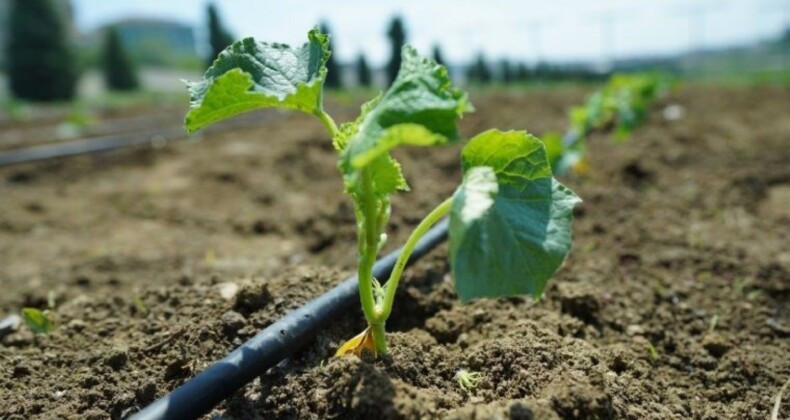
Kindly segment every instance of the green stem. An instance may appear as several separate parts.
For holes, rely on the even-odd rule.
[[[373,267],[377,256],[382,220],[386,220],[382,209],[377,209],[376,199],[372,191],[373,186],[369,171],[363,169],[361,173],[362,183],[362,194],[364,198],[362,212],[363,221],[360,249],[358,272],[358,280],[360,299],[365,317],[371,329],[377,352],[384,355],[387,351],[387,346],[385,334],[384,322],[378,321],[375,299],[373,289]],[[338,127],[332,118],[320,107],[314,114],[325,126],[333,138],[339,134]]]
[[[371,328],[372,335],[376,348],[377,354],[385,354],[388,352],[388,348],[385,335],[385,322],[369,324]]]
[[[366,319],[371,326],[377,322],[375,300],[373,290],[373,266],[375,263],[378,247],[377,214],[375,197],[372,192],[372,182],[368,169],[363,169],[360,174],[362,183],[362,193],[363,201],[361,211],[363,219],[363,224],[362,228],[363,234],[360,240],[364,241],[360,249],[358,272],[358,279],[361,303]]]
[[[383,301],[378,309],[378,321],[385,323],[391,312],[397,288],[404,269],[412,253],[418,242],[428,230],[451,210],[453,202],[453,196],[443,202],[424,218],[411,234],[407,241],[403,247],[389,278],[386,284],[385,296]]]
[[[382,227],[380,225],[384,215],[379,213],[375,196],[372,192],[373,187],[371,178],[368,170],[361,170],[363,206],[361,210],[363,221],[360,249],[358,272],[358,280],[360,299],[364,315],[371,329],[377,352],[383,354],[387,352],[387,345],[385,335],[384,322],[378,321],[375,298],[373,288],[373,269],[378,251],[380,231]],[[336,122],[320,107],[314,114],[325,126],[333,138],[340,134]]]
[[[314,115],[319,118],[319,119],[324,125],[330,133],[331,137],[334,138],[339,132],[338,128],[336,124],[329,114],[328,114],[321,108],[314,112]]]

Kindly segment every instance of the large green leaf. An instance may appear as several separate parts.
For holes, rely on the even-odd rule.
[[[285,44],[256,42],[253,38],[246,38],[233,44],[222,52],[205,74],[203,81],[188,84],[191,100],[191,109],[187,115],[185,124],[188,131],[193,132],[211,124],[251,110],[267,107],[277,107],[297,110],[309,113],[317,113],[321,108],[322,89],[326,74],[325,64],[330,54],[328,47],[328,36],[320,33],[316,28],[308,33],[308,42],[299,48],[292,48]]]
[[[414,145],[427,146],[455,141],[458,137],[456,123],[458,118],[471,107],[466,94],[453,87],[445,68],[432,60],[420,57],[413,48],[406,46],[402,52],[402,64],[397,78],[386,92],[363,107],[363,112],[358,120],[341,128],[341,135],[335,139],[335,145],[341,151],[340,168],[343,173],[347,191],[353,196],[359,192],[361,169],[368,170],[372,177],[372,191],[380,197],[408,187],[397,163],[389,155],[390,150],[401,145]]]
[[[489,130],[473,138],[463,150],[462,157],[464,180],[456,193],[450,218],[450,257],[458,296],[465,301],[476,298],[529,294],[537,298],[541,296],[549,279],[559,267],[571,248],[571,224],[573,207],[581,201],[574,193],[553,178],[542,141],[524,132]]]

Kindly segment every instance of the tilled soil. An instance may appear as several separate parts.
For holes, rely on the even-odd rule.
[[[391,353],[376,360],[330,357],[339,344],[363,328],[359,310],[342,317],[307,348],[269,371],[212,412],[226,418],[624,418],[767,419],[780,386],[790,378],[790,119],[790,90],[686,87],[671,93],[627,144],[615,144],[603,134],[591,139],[589,171],[563,180],[586,201],[576,212],[574,250],[539,303],[526,298],[484,299],[461,305],[455,298],[444,245],[406,272],[389,325]],[[24,327],[0,339],[0,418],[117,418],[128,415],[171,390],[292,309],[328,289],[352,272],[355,257],[353,212],[341,191],[332,150],[320,125],[296,114],[260,127],[206,136],[200,142],[0,170],[0,314],[16,313],[22,306],[46,307],[49,293],[54,291],[56,331],[37,337]],[[552,92],[478,94],[475,113],[461,123],[467,137],[487,128],[526,128],[536,133],[564,127],[566,108],[582,100],[585,91],[563,90]],[[456,147],[427,151],[414,148],[398,154],[413,190],[394,200],[390,247],[402,243],[410,227],[453,190],[459,176]],[[455,378],[461,368],[481,374],[479,386],[464,390]],[[665,120],[660,109],[669,103],[684,106],[683,119]],[[780,418],[790,413],[790,403],[782,404]],[[343,106],[340,120],[354,116]]]

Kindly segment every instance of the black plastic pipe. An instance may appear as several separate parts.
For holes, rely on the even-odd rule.
[[[166,130],[157,130],[141,134],[137,133],[132,134],[108,136],[97,138],[65,142],[18,149],[0,152],[0,166],[5,166],[51,159],[111,151],[136,146],[152,144],[159,142],[165,142],[185,136],[183,129],[179,127]]]
[[[237,390],[258,377],[309,342],[316,334],[334,321],[340,315],[359,301],[358,283],[357,276],[353,276],[323,295],[296,309],[262,331],[245,343],[195,377],[132,416],[133,420],[179,420],[196,418],[206,413]],[[418,243],[409,259],[409,263],[417,260],[446,239],[448,232],[448,220],[444,219],[426,233]],[[374,267],[374,277],[382,279],[388,277],[401,251],[400,248],[379,260]]]
[[[188,136],[181,125],[173,127],[141,131],[132,133],[111,135],[85,139],[0,151],[0,167],[46,160],[99,153],[146,145],[156,146],[163,145],[170,141],[181,139]],[[251,115],[237,118],[203,130],[203,133],[212,133],[245,128],[281,119],[285,114],[274,112],[260,112]]]

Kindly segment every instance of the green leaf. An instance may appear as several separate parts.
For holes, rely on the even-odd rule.
[[[34,308],[23,308],[21,312],[22,317],[28,327],[36,334],[46,334],[54,330],[55,326],[54,322],[46,313]]]
[[[344,153],[349,143],[358,135],[360,126],[365,120],[370,112],[381,101],[383,94],[362,105],[362,112],[356,121],[341,124],[338,135],[333,138],[333,145],[340,153],[339,167],[344,176],[346,191],[358,202],[360,192],[358,182],[359,171],[352,167],[348,159],[344,159]],[[375,191],[380,192],[379,196],[399,190],[408,190],[408,185],[403,175],[399,164],[388,155],[379,156],[368,164],[371,181]]]
[[[563,143],[562,135],[556,132],[548,132],[543,134],[541,139],[544,143],[548,162],[553,172],[556,172],[557,165],[565,152],[565,146]]]
[[[587,110],[585,106],[575,106],[570,108],[569,114],[569,118],[571,123],[571,128],[577,133],[582,136],[585,136],[588,130],[589,126],[589,119],[587,114]]]
[[[604,92],[600,91],[591,95],[587,100],[585,104],[586,112],[587,125],[586,129],[598,129],[602,127],[610,117],[606,104],[608,100]]]
[[[476,298],[529,294],[537,298],[541,296],[549,279],[560,266],[571,247],[571,224],[573,207],[581,201],[574,193],[553,178],[542,141],[524,132],[489,130],[471,139],[462,152],[464,179],[455,196],[450,216],[450,257],[458,295],[464,301]]]
[[[566,173],[583,158],[585,149],[585,138],[577,135],[575,131],[565,134],[571,138],[565,138],[558,133],[554,132],[549,132],[544,134],[542,140],[544,144],[548,162],[553,174],[560,176]]]
[[[397,163],[389,155],[390,151],[400,145],[428,146],[452,142],[458,139],[456,122],[463,113],[472,109],[466,94],[453,87],[445,68],[432,60],[422,57],[411,47],[405,46],[402,51],[402,64],[397,78],[386,92],[363,107],[363,113],[356,122],[341,126],[341,135],[335,139],[335,145],[341,153],[339,166],[344,176],[347,191],[353,196],[359,192],[361,169],[368,169],[372,175],[372,190],[378,197],[408,188]]]
[[[313,28],[308,35],[308,42],[299,48],[293,48],[285,44],[256,42],[253,38],[246,38],[233,44],[223,51],[204,75],[204,81],[187,84],[191,99],[190,110],[186,117],[185,126],[190,133],[214,123],[251,110],[267,107],[277,107],[313,113],[321,111],[322,88],[326,75],[325,64],[329,57],[328,36]]]

